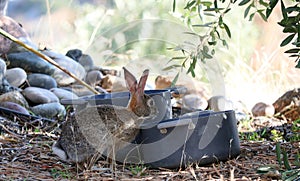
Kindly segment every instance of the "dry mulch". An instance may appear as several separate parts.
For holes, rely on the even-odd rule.
[[[141,165],[134,166],[126,165],[127,166],[116,164],[112,172],[112,167],[105,161],[99,161],[88,171],[81,171],[74,165],[60,161],[51,151],[51,146],[57,137],[55,124],[44,124],[34,123],[35,125],[28,124],[17,118],[13,121],[9,121],[1,117],[0,126],[0,146],[1,150],[0,159],[0,180],[94,180],[231,180],[264,180],[281,179],[279,172],[280,169],[277,160],[275,148],[276,143],[272,141],[241,141],[241,153],[238,157],[226,162],[222,162],[200,167],[196,165],[192,165],[188,168],[179,170],[159,169],[151,169]],[[300,142],[287,142],[281,144],[282,148],[286,150],[289,156],[290,163],[293,163],[294,159],[293,155],[299,154]],[[258,173],[258,168],[265,167],[273,168],[271,172],[262,174]],[[293,168],[296,165],[291,164]]]

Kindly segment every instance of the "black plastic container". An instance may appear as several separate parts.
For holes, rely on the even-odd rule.
[[[185,167],[192,163],[196,163],[200,166],[218,161],[224,161],[239,155],[240,151],[240,147],[235,115],[234,111],[215,112],[209,111],[201,111],[189,113],[181,116],[175,119],[170,118],[172,114],[171,103],[171,91],[167,90],[152,90],[144,92],[153,97],[158,107],[159,113],[154,119],[144,121],[140,128],[140,132],[134,141],[117,152],[115,157],[117,161],[127,163],[134,163],[138,164],[142,163],[154,168],[159,167],[172,168]],[[101,104],[111,104],[121,106],[126,106],[129,100],[129,92],[118,92],[120,93],[103,94],[94,96],[84,97],[77,100],[64,100],[63,103],[84,104],[98,105]]]
[[[90,96],[80,97],[82,98],[72,100],[68,99],[64,99],[60,102],[65,105],[67,104],[72,105],[77,105],[77,109],[82,109],[88,105],[86,104],[92,105],[90,106],[97,105],[102,105],[106,104],[120,106],[126,107],[129,101],[130,97],[130,93],[128,92],[113,92],[115,93],[102,94]],[[155,122],[159,122],[159,121],[172,118],[171,99],[171,91],[169,90],[146,90],[145,93],[153,98],[157,107],[158,111],[158,113],[152,121]]]
[[[168,168],[185,167],[192,163],[196,163],[199,165],[203,165],[219,161],[224,161],[237,156],[240,154],[240,146],[234,111],[227,111],[223,112],[199,112],[190,116],[184,116],[180,118],[162,121],[158,124],[150,128],[142,129],[139,136],[137,137],[137,141],[141,144],[140,148],[141,160],[146,164],[152,167],[164,167]]]

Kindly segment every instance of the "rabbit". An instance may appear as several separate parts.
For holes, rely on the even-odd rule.
[[[138,83],[136,79],[124,66],[123,68],[127,87],[130,92],[130,99],[127,107],[123,107],[112,105],[105,105],[89,106],[69,117],[62,127],[60,138],[54,144],[52,148],[53,152],[63,160],[71,162],[80,163],[86,161],[95,155],[101,155],[105,151],[112,150],[113,146],[117,150],[134,140],[139,131],[138,127],[144,120],[153,118],[157,112],[154,100],[149,96],[144,94],[144,90],[149,72],[148,68],[144,71]]]

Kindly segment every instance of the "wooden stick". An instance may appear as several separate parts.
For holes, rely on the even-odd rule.
[[[38,56],[42,58],[51,64],[55,66],[67,74],[71,77],[73,78],[81,84],[86,87],[90,90],[95,94],[101,94],[89,85],[83,81],[81,80],[75,75],[59,65],[58,63],[53,60],[49,57],[41,53],[30,46],[25,44],[18,39],[12,35],[8,33],[1,28],[0,29],[0,34],[14,42],[30,51]]]

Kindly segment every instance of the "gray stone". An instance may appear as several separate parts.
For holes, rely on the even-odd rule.
[[[54,93],[60,100],[63,99],[78,99],[78,96],[72,92],[61,88],[53,88],[49,90]]]
[[[10,85],[8,81],[7,81],[5,77],[6,69],[6,64],[3,60],[3,59],[0,58],[0,92],[1,94],[16,90],[18,90],[18,89]]]
[[[78,61],[84,68],[87,72],[93,69],[94,69],[94,63],[92,59],[89,55],[85,54],[82,54],[82,55],[79,59]]]
[[[7,59],[6,61],[8,65],[8,68],[12,68],[19,67],[23,69],[27,72],[37,73],[41,73],[49,75],[51,75],[54,73],[55,69],[55,67],[51,64],[31,52],[20,52],[16,53],[11,53],[7,55]]]
[[[6,72],[5,77],[9,83],[9,84],[13,86],[18,87],[23,84],[26,80],[27,79],[27,75],[25,71],[21,68],[11,68],[13,69],[8,69]]]
[[[6,68],[7,69],[5,61],[1,58],[0,59],[0,80],[2,80],[6,72]]]
[[[184,108],[197,110],[201,109],[199,110],[205,110],[207,108],[208,104],[208,103],[204,98],[197,94],[186,94],[188,95],[184,95],[182,99],[183,105]]]
[[[82,51],[78,49],[73,49],[69,50],[66,54],[66,56],[67,56],[78,62],[80,57],[82,56]]]
[[[18,111],[17,112],[29,115],[31,114],[27,111],[27,109],[20,105],[16,103],[12,102],[0,102],[0,107],[3,107],[14,111]]]
[[[17,38],[22,41],[27,43],[30,42],[30,39],[28,35],[25,31],[20,24],[13,19],[7,16],[0,16],[0,28],[9,33],[16,38]],[[13,42],[7,38],[3,36],[0,36],[0,54],[6,54],[11,48],[11,44],[13,44]],[[19,47],[21,46],[19,45],[18,45]]]
[[[84,79],[86,73],[85,70],[82,65],[81,65],[77,62],[69,57],[66,56],[52,51],[46,50],[44,50],[43,53],[53,59],[58,65],[75,75],[78,79],[83,80],[83,77]],[[69,85],[76,82],[76,80],[61,70],[57,68],[56,68],[52,76],[56,81],[58,85],[63,86]]]
[[[28,78],[28,82],[30,86],[34,87],[38,87],[46,89],[50,90],[49,89],[57,87],[57,85],[56,80],[52,77],[48,75],[44,74],[36,73],[32,73],[34,74],[29,74],[27,80]]]
[[[97,86],[95,85],[99,85],[101,84],[101,80],[102,80],[104,76],[103,75],[99,70],[93,70],[89,72],[88,72],[85,78],[85,82],[93,87]]]
[[[62,117],[66,115],[66,111],[64,106],[59,103],[55,102],[54,103],[50,103],[42,104],[32,107],[31,110],[35,115],[39,115],[39,116],[47,118]]]
[[[64,89],[72,92],[78,96],[80,97],[83,96],[94,95],[94,93],[86,87],[82,85],[80,85],[74,84],[76,85],[72,85],[67,87],[61,87]]]
[[[54,102],[59,102],[59,100],[57,96],[50,91],[46,89],[35,87],[28,87],[22,91],[22,93],[25,97],[27,99],[31,102],[35,104],[42,104]]]
[[[18,91],[11,91],[13,92],[9,92],[1,95],[0,98],[0,102],[13,102],[18,104],[26,108],[29,108],[28,102],[27,101],[23,95]]]

